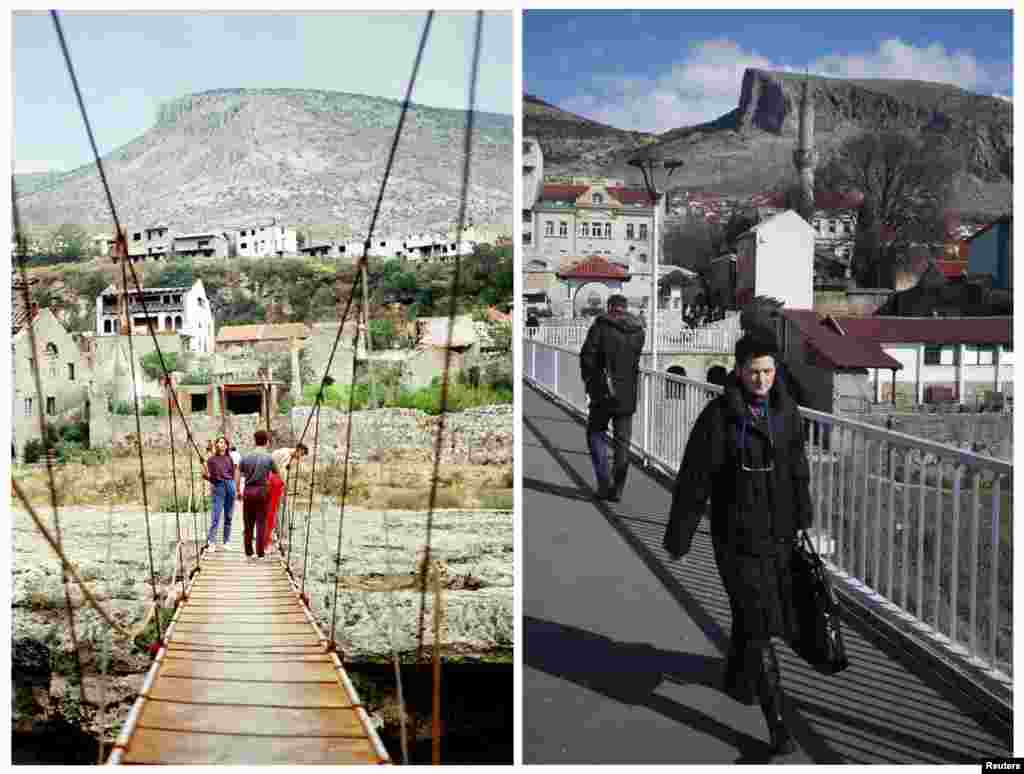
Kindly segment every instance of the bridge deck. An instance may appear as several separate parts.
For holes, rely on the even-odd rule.
[[[678,563],[669,559],[661,546],[671,495],[664,485],[634,466],[620,504],[592,501],[593,478],[582,425],[576,418],[528,386],[523,389],[523,715],[524,763],[723,763],[768,761],[767,733],[759,707],[740,705],[721,691],[721,675],[728,644],[730,611],[714,562],[706,523],[699,528],[691,553]],[[857,624],[849,622],[843,627],[852,667],[832,678],[815,673],[785,645],[778,648],[791,725],[800,749],[779,763],[964,763],[1011,754],[1012,731],[895,644],[884,648]]]
[[[205,554],[201,569],[189,591],[189,598],[177,613],[165,650],[147,681],[139,713],[118,762],[138,764],[367,764],[389,762],[339,663],[324,647],[321,636],[307,616],[299,596],[278,559],[250,564],[238,550]]]

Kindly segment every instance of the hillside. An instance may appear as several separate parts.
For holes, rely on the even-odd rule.
[[[290,225],[339,224],[356,233],[365,232],[374,206],[401,106],[397,101],[349,93],[290,89],[227,89],[186,96],[162,105],[149,131],[103,158],[121,221],[138,225],[166,223],[183,230],[241,225],[255,218],[274,217]],[[407,118],[384,202],[378,233],[443,228],[456,221],[461,182],[465,112],[416,105]],[[16,176],[21,218],[27,226],[73,223],[104,229],[112,222],[94,163],[64,174]],[[478,224],[512,224],[512,116],[477,113],[467,218]]]
[[[1012,207],[1012,105],[1000,99],[974,94],[952,86],[911,80],[846,80],[810,76],[810,90],[815,110],[815,142],[823,162],[840,143],[862,131],[892,129],[940,135],[946,144],[965,159],[966,172],[958,182],[954,206],[966,212],[1001,213]],[[656,137],[659,148],[685,162],[673,178],[674,188],[709,188],[732,195],[751,195],[793,178],[792,155],[796,140],[799,100],[803,75],[747,69],[740,85],[736,109],[706,124],[673,129]],[[549,164],[544,135],[540,134],[547,173],[577,171],[581,160],[592,157],[591,148],[601,142],[607,147],[600,170],[590,166],[589,174],[626,175],[625,161],[637,146],[625,132],[607,126],[598,139],[557,144]],[[524,131],[529,134],[534,129],[524,100]],[[596,133],[601,125],[590,122],[589,132]],[[561,120],[567,124],[572,120],[567,113]]]
[[[593,174],[594,167],[602,167],[616,159],[624,151],[632,151],[654,140],[655,136],[647,133],[620,130],[560,109],[532,95],[525,95],[523,101],[524,135],[534,136],[539,140],[544,153],[545,171],[550,174]]]

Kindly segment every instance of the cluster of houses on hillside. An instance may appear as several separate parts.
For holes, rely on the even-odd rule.
[[[201,279],[189,287],[152,287],[124,294],[113,285],[103,290],[96,299],[95,331],[72,335],[51,309],[25,303],[25,286],[16,278],[12,284],[12,448],[17,458],[30,438],[39,438],[39,415],[44,414],[50,422],[105,415],[109,405],[138,397],[172,402],[172,390],[184,412],[223,413],[276,413],[281,397],[302,394],[298,352],[305,351],[308,365],[321,377],[338,338],[338,322],[241,325],[217,327]],[[412,350],[368,349],[361,335],[356,360],[384,363],[402,372],[402,383],[411,390],[426,386],[443,370],[450,345],[450,367],[459,370],[486,362],[498,346],[490,337],[487,326],[460,315],[449,343],[446,318],[419,318],[402,335]],[[145,377],[138,363],[128,361],[132,349],[137,360],[154,351],[157,343],[162,353],[183,355],[202,366],[190,376],[175,375],[170,384]],[[356,339],[356,327],[349,323],[341,336],[341,348],[333,359],[330,374],[340,384],[353,380],[353,350]],[[291,383],[277,380],[267,357],[274,353],[291,353]],[[39,355],[36,363],[29,334],[30,321]],[[489,316],[508,323],[508,317],[492,309]],[[37,369],[42,390],[41,400],[34,380]],[[132,333],[131,350],[126,338]]]
[[[227,229],[213,229],[187,233],[177,232],[167,225],[159,224],[142,227],[125,227],[125,234],[128,256],[133,262],[165,260],[171,257],[216,258],[288,256],[305,255],[355,259],[362,256],[366,239],[304,241],[296,228],[280,225],[269,220]],[[411,261],[434,260],[445,262],[455,257],[472,254],[482,240],[473,227],[468,227],[458,239],[455,232],[428,232],[375,237],[369,247],[368,256],[385,258],[400,257]],[[112,235],[99,235],[92,238],[94,252],[102,257],[113,257],[115,253],[115,240]]]

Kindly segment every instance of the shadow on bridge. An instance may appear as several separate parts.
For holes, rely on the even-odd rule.
[[[621,504],[593,501],[593,479],[582,426],[567,412],[528,386],[523,390],[523,531],[524,763],[622,762],[733,763],[768,761],[767,735],[758,708],[738,704],[723,693],[720,686],[730,622],[729,602],[719,581],[706,522],[700,527],[691,552],[681,562],[670,561],[661,546],[671,496],[664,483],[634,465]],[[1011,729],[894,642],[887,643],[851,620],[844,629],[852,667],[839,675],[826,678],[810,668],[786,646],[778,647],[788,701],[787,719],[801,750],[779,762],[892,764],[901,763],[973,763],[985,758],[1011,755]]]

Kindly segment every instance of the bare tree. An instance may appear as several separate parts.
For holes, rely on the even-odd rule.
[[[722,244],[722,230],[720,226],[707,223],[702,218],[688,218],[671,224],[667,224],[663,235],[662,248],[663,262],[667,265],[677,265],[703,274],[709,269],[711,260],[717,255]]]
[[[962,161],[943,147],[937,136],[922,139],[894,131],[863,133],[845,142],[817,174],[823,190],[847,193],[860,192],[864,197],[859,216],[853,267],[859,280],[877,286],[891,278],[891,272],[905,260],[907,248],[912,242],[941,240],[944,235],[943,215],[948,205],[955,176],[962,167]]]

